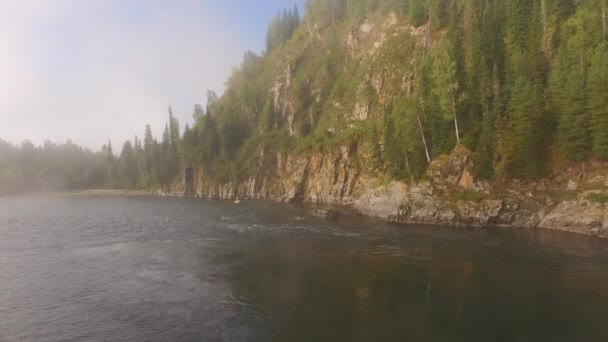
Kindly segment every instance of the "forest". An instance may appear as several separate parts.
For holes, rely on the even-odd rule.
[[[171,112],[161,140],[154,139],[147,125],[142,138],[126,141],[117,155],[109,142],[96,154],[70,144],[35,147],[26,142],[19,147],[0,142],[0,191],[15,191],[36,185],[41,187],[154,189],[168,188],[180,179],[183,166],[199,166],[219,182],[237,180],[255,174],[261,151],[294,154],[322,153],[357,141],[362,147],[361,164],[395,180],[421,179],[431,160],[460,146],[473,152],[477,177],[488,179],[538,179],[568,164],[608,158],[608,0],[308,0],[303,17],[296,8],[281,11],[269,25],[265,53],[245,52],[241,66],[228,78],[223,96],[208,91],[206,105],[194,105],[192,126],[186,125],[183,131]],[[368,27],[381,28],[381,43],[353,39]],[[398,23],[390,27],[381,23],[392,14]]]

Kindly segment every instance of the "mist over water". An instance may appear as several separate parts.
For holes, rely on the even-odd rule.
[[[174,199],[97,196],[0,197],[0,341],[10,341],[440,341],[605,341],[608,337],[604,316],[608,309],[608,243],[602,240],[542,231],[509,231],[395,226],[360,217],[345,217],[337,223],[311,217],[305,208],[266,202],[246,202],[238,206],[229,203]]]

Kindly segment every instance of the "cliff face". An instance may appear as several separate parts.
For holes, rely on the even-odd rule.
[[[189,190],[191,196],[214,199],[266,199],[352,207],[361,213],[401,223],[471,226],[537,227],[608,237],[608,195],[603,195],[608,187],[607,164],[598,162],[565,167],[538,181],[517,181],[505,175],[512,166],[528,167],[526,153],[514,154],[521,134],[514,134],[505,112],[506,100],[502,98],[504,81],[494,65],[478,75],[486,75],[484,88],[459,90],[468,80],[454,80],[469,71],[450,53],[464,42],[447,42],[458,35],[449,35],[450,25],[433,31],[429,24],[415,26],[403,15],[379,12],[363,20],[321,26],[312,21],[300,27],[286,44],[260,59],[252,59],[229,80],[227,93],[212,105],[209,123],[198,122],[199,132],[219,132],[220,140],[207,149],[224,144],[222,155],[191,163],[192,177],[175,191]],[[481,154],[497,177],[491,181],[482,181],[474,162]],[[240,132],[248,132],[248,139],[229,141],[225,137],[240,137]],[[496,112],[492,120],[482,124],[492,106]],[[464,95],[471,96],[467,109],[462,108]],[[221,170],[232,170],[233,175],[224,178]],[[461,119],[462,144],[456,118]],[[539,162],[532,165],[536,171],[544,166]],[[287,148],[284,144],[293,143],[298,148]],[[467,60],[476,56],[471,49]],[[472,62],[466,66],[473,68],[479,65]],[[478,136],[485,131],[485,140]],[[484,106],[475,105],[483,99]]]
[[[306,156],[293,156],[284,153],[272,154],[263,153],[259,167],[255,175],[238,182],[218,183],[207,176],[203,168],[199,168],[196,173],[194,188],[197,196],[212,199],[269,199],[288,202],[302,202],[323,204],[352,206],[362,195],[372,180],[370,176],[362,174],[360,167],[356,164],[357,144],[341,148],[341,152],[329,153],[317,153]]]
[[[383,218],[395,223],[484,227],[492,226],[522,228],[545,228],[608,238],[608,210],[602,198],[596,197],[608,183],[608,176],[602,173],[608,166],[600,163],[593,164],[583,173],[575,169],[565,171],[562,175],[536,182],[491,182],[478,181],[472,172],[471,153],[463,148],[459,148],[451,155],[445,155],[434,160],[426,175],[426,180],[408,184],[394,181],[387,183],[368,170],[362,169],[357,154],[358,148],[356,144],[344,147],[338,152],[296,157],[284,154],[265,155],[256,175],[238,183],[217,183],[206,176],[203,167],[195,171],[193,197],[230,200],[239,199],[265,199],[287,202],[299,202],[350,207],[363,214]]]

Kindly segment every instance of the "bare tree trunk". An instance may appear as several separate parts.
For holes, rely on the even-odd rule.
[[[451,98],[452,100],[453,120],[454,118],[455,128],[455,132],[457,141],[457,145],[460,145],[460,137],[459,128],[456,111],[455,97],[452,90]]]
[[[311,39],[313,38],[313,34],[309,24],[308,18],[306,21],[307,28]]]
[[[417,118],[421,134],[422,140],[424,145],[426,156],[428,163],[432,162],[431,161],[430,156],[428,149],[424,132],[422,123],[419,115],[416,113]],[[421,95],[420,97],[420,101],[423,112],[424,113],[425,112],[424,105]]]
[[[456,107],[455,91],[454,90],[455,86],[453,86],[454,82],[453,80],[453,76],[450,72],[449,78],[450,82],[450,93],[452,104],[452,108],[453,116],[455,127],[455,132],[457,141],[457,145],[460,145],[460,138],[459,127],[457,118]]]
[[[423,99],[423,98],[420,94],[419,98],[419,102],[420,101],[423,113],[423,118],[424,116],[425,120],[427,119],[426,115],[426,111]]]

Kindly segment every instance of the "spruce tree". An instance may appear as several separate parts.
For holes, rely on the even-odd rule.
[[[591,128],[593,135],[593,150],[596,156],[606,159],[608,159],[608,42],[602,42],[595,50],[588,73],[588,101],[592,124]]]
[[[511,100],[509,104],[509,112],[511,116],[512,124],[512,171],[516,176],[524,178],[533,178],[539,176],[541,171],[539,138],[537,131],[539,124],[539,101],[536,88],[531,82],[520,76],[513,86]]]
[[[434,86],[433,90],[436,95],[445,118],[452,118],[454,125],[454,129],[456,140],[456,144],[460,145],[460,128],[458,122],[457,106],[458,98],[457,100],[459,86],[456,73],[456,63],[452,54],[449,42],[446,40],[441,40],[433,50],[433,76]]]
[[[144,151],[147,153],[151,153],[153,147],[154,139],[152,134],[151,127],[148,123],[145,127],[144,140]]]
[[[168,124],[166,124],[163,133],[161,143],[163,147],[163,148],[167,149],[170,147],[171,143],[171,136]]]
[[[572,66],[566,71],[565,80],[560,93],[558,124],[558,141],[561,149],[569,160],[582,160],[587,157],[589,150],[589,133],[588,128],[589,122],[586,107],[585,83],[584,76],[581,72],[578,66]]]

